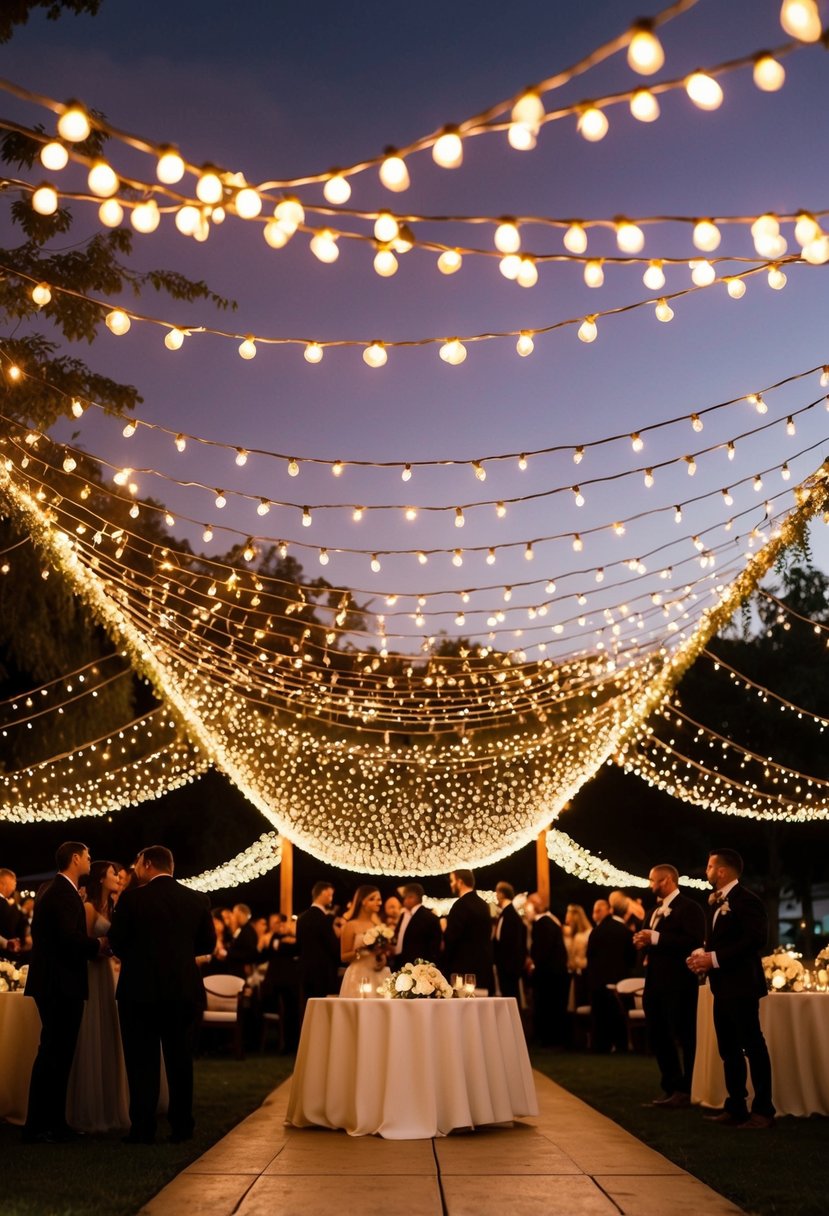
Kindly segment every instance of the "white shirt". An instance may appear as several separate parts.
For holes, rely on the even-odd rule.
[[[399,955],[402,951],[403,939],[407,928],[414,914],[423,906],[419,903],[410,909],[405,909],[400,918],[399,926],[395,950],[395,955]]]
[[[738,883],[740,879],[735,879],[715,893],[720,897],[724,899]],[[712,921],[712,930],[721,911],[721,905],[715,909]],[[711,951],[712,964],[714,968],[719,968],[719,964],[717,959],[716,952]]]
[[[655,926],[663,917],[667,908],[679,892],[678,886],[666,897],[658,904],[651,917],[651,925]],[[660,932],[657,928],[653,927],[650,929],[651,935],[651,946],[657,945],[659,940]]]

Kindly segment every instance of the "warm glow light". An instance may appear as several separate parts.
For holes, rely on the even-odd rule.
[[[658,301],[655,310],[655,314],[658,320],[662,322],[668,322],[673,319],[674,313],[667,301],[663,298]]]
[[[689,264],[692,272],[691,276],[694,284],[699,287],[705,287],[710,285],[716,280],[716,269],[713,264],[705,260],[700,260]]]
[[[464,362],[467,356],[467,352],[466,348],[460,340],[456,338],[447,341],[441,346],[439,351],[440,357],[443,361],[451,365],[459,365]]]
[[[90,122],[86,111],[79,105],[75,103],[70,103],[58,119],[57,127],[60,137],[69,142],[82,142],[89,137],[91,130]]]
[[[592,106],[583,111],[578,119],[577,128],[580,134],[589,142],[597,142],[604,138],[609,128],[609,122],[603,111],[596,107]]]
[[[233,203],[237,214],[240,218],[248,220],[255,218],[262,212],[262,199],[256,190],[249,186],[245,186],[236,193]]]
[[[437,262],[438,270],[445,275],[450,275],[455,273],[462,268],[462,255],[456,250],[445,250],[440,255]]]
[[[516,349],[518,354],[523,357],[530,355],[534,349],[534,342],[530,333],[522,332],[519,336],[516,343]]]
[[[660,70],[664,63],[665,57],[661,44],[649,24],[640,23],[634,30],[627,52],[627,61],[632,70],[642,75],[651,75]]]
[[[516,254],[508,254],[501,258],[499,262],[499,269],[501,274],[510,281],[516,281],[521,270],[522,260],[520,256]]]
[[[58,197],[56,192],[50,185],[43,185],[34,191],[32,198],[32,204],[33,208],[38,214],[45,215],[52,215],[57,211],[58,205]]]
[[[180,349],[183,344],[185,335],[180,329],[173,328],[165,335],[164,342],[165,346],[168,350],[175,351]]]
[[[175,215],[175,226],[182,235],[193,236],[202,221],[202,215],[199,209],[194,206],[184,206],[177,211]]]
[[[497,250],[505,254],[514,254],[521,248],[521,237],[517,226],[513,220],[503,220],[496,229],[494,236],[494,243]]]
[[[336,261],[339,256],[339,248],[336,241],[336,234],[331,229],[325,229],[311,238],[310,245],[311,252],[323,263],[330,264]]]
[[[324,351],[323,347],[318,342],[310,342],[305,347],[304,352],[304,359],[311,364],[317,364],[321,362],[323,357]]]
[[[591,343],[597,338],[597,326],[595,322],[595,317],[586,317],[580,325],[578,332],[578,336],[581,341],[585,343]]]
[[[278,249],[284,248],[290,239],[290,235],[278,220],[272,219],[265,224],[263,228],[263,236],[266,242],[271,248]]]
[[[520,263],[519,270],[515,280],[522,288],[530,288],[536,285],[538,281],[538,270],[534,259],[527,257],[522,257]]]
[[[98,216],[100,221],[104,226],[114,228],[119,226],[123,219],[123,209],[120,203],[115,199],[108,199],[101,204],[98,210]]]
[[[300,201],[292,197],[281,199],[274,209],[274,217],[280,224],[288,235],[292,235],[300,225],[305,224],[305,211]]]
[[[97,160],[90,168],[87,179],[90,192],[100,197],[105,198],[109,197],[117,192],[119,185],[118,177],[109,164],[102,160]]]
[[[715,224],[711,220],[703,219],[696,222],[693,231],[693,242],[696,248],[704,252],[711,252],[717,249],[721,242],[721,233]]]
[[[586,251],[588,242],[587,234],[585,229],[581,224],[575,223],[568,227],[563,236],[563,243],[566,249],[571,253],[575,255],[581,255]]]
[[[36,285],[31,292],[33,302],[40,308],[49,304],[52,298],[52,294],[48,284],[44,282]]]
[[[326,200],[333,205],[340,205],[345,203],[350,199],[352,192],[351,186],[347,178],[340,174],[336,174],[330,178],[326,182],[323,189],[323,193]]]
[[[777,91],[782,88],[786,77],[785,69],[781,63],[770,55],[763,55],[755,61],[753,72],[753,79],[756,87],[762,91],[771,92]]]
[[[203,169],[196,183],[196,195],[201,202],[207,204],[219,204],[223,197],[224,190],[222,182],[216,171],[211,169]]]
[[[767,277],[768,285],[774,290],[782,290],[785,286],[787,282],[787,275],[777,266],[773,266],[769,271]]]
[[[160,221],[160,214],[158,206],[155,200],[151,199],[132,208],[130,212],[130,222],[137,232],[144,234],[150,234],[158,228]]]
[[[641,228],[627,220],[619,220],[616,226],[616,236],[618,248],[624,253],[637,254],[643,249],[645,241],[644,233]]]
[[[40,152],[40,160],[42,165],[49,171],[56,172],[61,170],[66,167],[69,159],[69,155],[67,150],[63,144],[57,141],[52,141],[42,146]]]
[[[131,325],[131,321],[127,313],[119,309],[116,309],[109,312],[105,318],[105,322],[110,331],[117,336],[121,336],[127,333]]]
[[[238,352],[242,359],[247,360],[252,360],[256,355],[257,351],[255,342],[252,336],[248,336],[243,341],[238,348]]]
[[[734,299],[740,299],[745,295],[746,287],[744,280],[737,278],[729,278],[726,282],[729,296]]]
[[[638,89],[632,96],[629,104],[631,115],[640,122],[650,123],[657,120],[660,115],[660,106],[657,98],[649,89]]]
[[[169,148],[161,152],[156,167],[156,176],[161,183],[171,185],[178,183],[183,178],[185,171],[185,164],[179,153],[175,149]]]
[[[399,235],[399,225],[396,219],[388,212],[381,212],[375,221],[374,226],[374,235],[376,240],[382,243],[387,243],[392,241]]]
[[[363,360],[370,368],[378,368],[386,364],[388,356],[384,344],[380,342],[373,342],[363,351]]]
[[[718,109],[723,101],[723,93],[720,85],[714,78],[702,72],[694,72],[686,81],[686,92],[691,101],[699,108],[705,111],[712,111]]]
[[[597,260],[592,260],[585,263],[583,274],[585,284],[589,287],[593,288],[597,288],[603,285],[604,281],[604,273],[601,261]]]
[[[821,18],[816,0],[783,0],[780,13],[780,20],[783,30],[792,37],[804,42],[816,42],[820,39],[822,32]]]
[[[448,130],[438,138],[433,147],[432,154],[434,162],[439,166],[446,169],[454,169],[461,166],[463,159],[463,145],[458,131]]]
[[[380,181],[385,188],[393,192],[402,192],[409,188],[410,179],[407,167],[404,160],[395,153],[388,153],[381,165],[379,172]]]
[[[397,272],[399,265],[397,259],[391,249],[386,248],[378,251],[374,258],[373,264],[375,272],[381,277],[391,277]]]
[[[656,291],[664,287],[666,280],[661,261],[656,260],[650,262],[648,267],[643,274],[643,283],[648,289]]]

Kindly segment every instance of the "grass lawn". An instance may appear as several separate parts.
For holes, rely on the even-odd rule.
[[[177,1145],[129,1146],[121,1143],[121,1136],[92,1136],[68,1145],[22,1145],[20,1128],[0,1122],[0,1151],[3,1179],[0,1213],[7,1216],[130,1216],[174,1177],[254,1109],[293,1071],[293,1056],[254,1055],[239,1061],[227,1057],[199,1058],[195,1066],[195,1103],[196,1131],[193,1141]],[[163,1118],[159,1126],[160,1138],[169,1132]]]
[[[829,1119],[815,1116],[808,1119],[782,1118],[771,1132],[742,1132],[705,1123],[700,1107],[667,1111],[642,1106],[660,1094],[658,1071],[653,1058],[639,1055],[617,1056],[593,1056],[588,1053],[559,1053],[539,1051],[532,1052],[533,1066],[754,1216],[826,1216],[829,1209],[824,1166],[829,1145]]]

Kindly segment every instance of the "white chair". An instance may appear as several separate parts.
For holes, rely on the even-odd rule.
[[[203,978],[207,1006],[202,1015],[202,1028],[211,1027],[226,1031],[232,1038],[235,1057],[240,1060],[243,1056],[242,1023],[241,1012],[245,986],[245,979],[230,975],[211,975]]]
[[[616,992],[625,1013],[629,1037],[629,1044],[632,1050],[634,1036],[638,1030],[644,1031],[645,1023],[645,1015],[643,1007],[643,997],[645,981],[643,977],[632,977],[619,980],[615,986]]]

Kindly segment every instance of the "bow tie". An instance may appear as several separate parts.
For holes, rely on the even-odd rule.
[[[708,898],[709,904],[714,907],[718,907],[724,903],[727,897],[716,891],[710,894]]]

